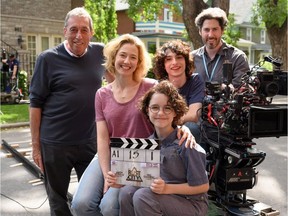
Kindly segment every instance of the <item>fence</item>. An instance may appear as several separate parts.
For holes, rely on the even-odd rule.
[[[27,77],[28,85],[30,82],[30,76],[31,78],[33,68],[31,68],[31,59],[30,52],[27,50],[18,50],[5,42],[2,40],[0,40],[0,45],[1,51],[5,50],[8,55],[11,53],[13,53],[15,54],[17,59],[20,63],[19,67],[19,71],[23,70],[27,72]]]

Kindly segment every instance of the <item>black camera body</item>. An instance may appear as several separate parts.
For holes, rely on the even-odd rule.
[[[276,89],[277,84],[274,80],[266,81],[261,83],[257,81],[257,90],[250,84],[241,87],[232,94],[231,93],[230,98],[226,98],[224,93],[221,91],[219,83],[206,82],[206,95],[203,102],[202,119],[211,127],[215,127],[215,129],[225,135],[233,135],[235,139],[247,139],[265,137],[278,137],[287,135],[287,104],[271,104],[272,99],[268,100],[266,96],[271,94]],[[259,80],[262,78],[263,74],[261,73]]]
[[[260,85],[259,89],[259,93],[265,95],[269,97],[271,96],[272,97],[276,95],[279,91],[278,78],[273,72],[265,71],[263,72],[257,72],[257,78],[259,79]]]
[[[206,95],[203,102],[202,113],[202,118],[203,122],[201,127],[202,133],[202,138],[201,143],[205,146],[207,154],[207,170],[211,184],[213,183],[215,187],[213,191],[209,191],[212,196],[227,209],[230,207],[246,207],[252,205],[251,200],[246,200],[246,191],[253,188],[257,181],[257,172],[255,167],[264,161],[266,153],[255,148],[256,143],[251,140],[254,138],[287,136],[287,104],[272,104],[272,97],[278,93],[279,88],[277,82],[277,76],[274,75],[274,71],[257,72],[255,73],[251,70],[243,76],[239,87],[232,92],[228,86],[227,79],[223,78],[227,85],[226,89],[221,89],[221,84],[216,82],[206,82]]]

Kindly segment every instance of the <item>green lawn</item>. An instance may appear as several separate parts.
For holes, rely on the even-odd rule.
[[[11,123],[24,122],[28,122],[29,120],[29,104],[1,104],[1,115],[0,113],[1,124]]]

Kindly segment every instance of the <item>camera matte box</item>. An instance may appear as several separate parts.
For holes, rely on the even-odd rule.
[[[287,104],[272,104],[268,105],[252,105],[250,108],[248,127],[248,135],[250,138],[269,137],[274,137],[287,136]]]

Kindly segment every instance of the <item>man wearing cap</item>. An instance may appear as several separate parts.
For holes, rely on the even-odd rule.
[[[14,90],[18,88],[18,82],[17,82],[19,67],[19,62],[16,58],[15,54],[11,53],[9,55],[9,59],[2,59],[3,66],[5,64],[9,70],[9,73],[7,83],[7,87],[6,85],[5,90],[11,92],[9,91]],[[15,84],[13,86],[13,89],[11,89],[11,84]],[[8,80],[11,79],[10,82]]]
[[[7,61],[8,66],[9,64],[9,69],[12,80],[16,80],[18,76],[19,66],[19,61],[16,59],[15,54],[11,54],[10,53],[9,58]]]

